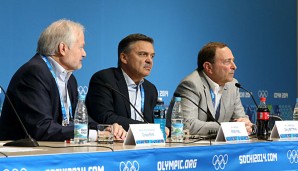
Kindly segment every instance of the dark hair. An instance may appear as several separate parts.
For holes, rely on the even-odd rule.
[[[203,69],[203,64],[206,62],[214,63],[215,59],[215,55],[217,47],[218,48],[222,48],[227,47],[227,45],[223,43],[219,42],[210,42],[204,46],[199,52],[198,55],[197,64],[198,68],[197,69],[198,71],[202,71],[204,68]]]
[[[126,37],[119,42],[118,47],[118,67],[122,66],[121,65],[120,54],[123,52],[128,52],[132,49],[130,49],[130,45],[138,41],[145,41],[149,42],[153,44],[154,42],[154,40],[152,38],[142,34],[136,33],[138,34],[131,34]]]

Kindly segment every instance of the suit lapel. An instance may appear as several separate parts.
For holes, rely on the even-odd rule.
[[[226,114],[227,104],[229,103],[227,103],[225,98],[227,97],[227,93],[228,93],[227,89],[228,89],[226,85],[225,85],[223,89],[222,95],[220,101],[220,105],[221,103],[220,108],[220,116],[218,121],[223,121],[225,116],[226,116],[225,112]]]
[[[213,116],[214,118],[215,116],[215,114],[216,112],[212,103],[212,100],[210,92],[210,88],[206,78],[205,77],[203,73],[200,73],[200,76],[203,83],[205,96],[206,97],[207,105],[208,109]]]
[[[115,74],[116,80],[117,78],[117,83],[116,83],[118,87],[120,92],[125,95],[125,96],[129,101],[129,97],[127,85],[121,69],[119,68],[117,68]],[[123,103],[125,104],[126,112],[128,115],[127,117],[131,118],[131,113],[130,104],[127,102]]]

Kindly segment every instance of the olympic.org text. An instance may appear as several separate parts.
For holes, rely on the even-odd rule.
[[[180,160],[164,161],[158,161],[157,164],[157,169],[158,171],[171,170],[177,170],[192,169],[196,168],[197,164],[197,159],[189,159],[187,160]]]
[[[277,153],[260,153],[262,154],[257,154],[241,155],[239,156],[239,160],[240,164],[247,164],[254,163],[271,162],[276,162],[278,161],[278,157]]]

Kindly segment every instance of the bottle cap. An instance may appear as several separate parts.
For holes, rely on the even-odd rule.
[[[175,101],[181,101],[181,97],[175,97]]]
[[[265,97],[261,97],[260,100],[261,102],[265,102],[266,100],[266,98]]]
[[[162,98],[160,97],[158,97],[157,102],[163,102]]]

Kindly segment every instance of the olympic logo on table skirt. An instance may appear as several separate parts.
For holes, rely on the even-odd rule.
[[[139,164],[135,159],[133,162],[129,161],[125,162],[121,161],[119,166],[119,170],[122,171],[139,171]]]
[[[88,91],[88,87],[86,86],[79,86],[78,89],[79,94],[82,95],[86,95]]]
[[[228,162],[228,155],[226,154],[222,155],[214,155],[213,157],[212,164],[213,164],[215,169],[217,170],[221,169],[223,170]]]
[[[287,154],[287,158],[288,158],[291,164],[296,163],[298,163],[298,150],[288,150]]]
[[[266,90],[259,90],[258,93],[258,95],[260,98],[263,97],[267,98],[268,95],[268,91]]]

